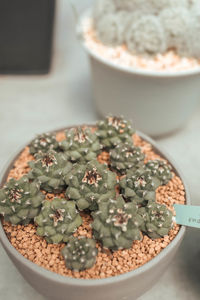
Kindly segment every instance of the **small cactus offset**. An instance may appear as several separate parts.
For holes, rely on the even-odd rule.
[[[172,222],[173,215],[171,211],[164,204],[160,204],[155,202],[151,202],[145,207],[139,208],[138,212],[142,217],[144,221],[144,222],[141,227],[141,230],[148,235],[151,239],[155,239],[163,237],[168,234],[170,230],[173,226],[173,220]]]
[[[144,165],[144,159],[145,155],[142,153],[140,148],[125,144],[126,145],[119,145],[110,151],[110,164],[112,169],[115,170],[121,174],[125,174],[126,173],[128,169],[136,170]]]
[[[35,180],[39,182],[41,189],[51,193],[54,192],[56,193],[61,192],[66,188],[66,185],[64,180],[64,176],[71,170],[72,166],[72,165],[68,160],[65,154],[63,153],[56,153],[56,152],[52,150],[46,153],[39,153],[35,155],[36,160],[34,161],[29,162],[29,167],[30,165],[31,170],[28,175],[31,180]]]
[[[107,202],[103,202],[99,204],[99,210],[92,213],[93,220],[92,226],[94,237],[102,243],[103,247],[113,250],[123,249],[127,249],[131,247],[134,240],[141,240],[142,236],[139,228],[141,227],[143,222],[143,218],[137,213],[138,210],[137,205],[131,202],[125,203],[122,196],[119,196],[115,199],[110,198]]]
[[[58,148],[58,143],[54,134],[49,133],[45,133],[45,134],[38,135],[34,140],[33,139],[29,146],[29,150],[32,155],[34,155],[39,152],[41,152],[45,153],[49,151],[50,150],[57,150]]]
[[[85,162],[90,161],[97,158],[97,155],[100,153],[101,147],[99,143],[98,139],[95,133],[92,133],[91,129],[87,128],[83,129],[82,127],[76,127],[78,128],[73,128],[65,131],[66,136],[66,140],[60,142],[60,148],[66,153],[69,158],[70,162]]]
[[[18,180],[13,179],[13,178],[8,181],[4,186],[4,187],[0,189],[0,215],[4,216],[4,219],[14,225],[21,224],[28,224],[33,218],[39,214],[42,203],[44,196],[40,191],[38,184],[34,182],[30,183],[27,176],[24,176]]]
[[[151,160],[147,162],[146,167],[146,168],[150,170],[152,175],[153,176],[157,177],[160,181],[162,185],[164,185],[168,183],[171,180],[172,176],[172,171],[171,173],[172,168],[166,161],[160,160]]]
[[[149,201],[155,201],[156,196],[155,193],[156,188],[160,185],[160,181],[155,177],[152,176],[150,170],[143,168],[142,168],[135,171],[129,170],[126,175],[126,176],[121,179],[119,183],[120,184],[121,192],[127,200],[133,201],[137,203],[138,204],[145,204]]]
[[[72,234],[73,234],[82,223],[81,217],[76,209],[74,201],[68,201],[65,199],[55,198],[51,201],[45,200],[42,207],[41,212],[35,219],[35,223],[38,225],[37,229],[37,233],[39,236],[43,236],[48,243],[54,243],[67,242]]]
[[[133,141],[132,136],[134,132],[129,121],[122,119],[124,118],[112,116],[108,116],[105,120],[99,121],[97,124],[97,129],[96,133],[99,138],[99,140],[103,147],[108,150],[113,148],[122,143],[127,143],[131,145],[133,145]]]
[[[91,161],[86,164],[82,165],[76,164],[73,168],[65,177],[65,181],[67,185],[66,195],[70,200],[75,200],[77,205],[80,210],[88,209],[93,210],[97,209],[99,203],[106,200],[110,197],[115,197],[115,187],[117,184],[116,174],[107,169],[105,165],[101,164],[96,161]]]
[[[83,237],[78,238],[74,237],[71,237],[68,242],[66,246],[63,248],[61,252],[64,258],[65,262],[67,268],[76,271],[80,271],[91,268],[95,263],[96,261],[96,257],[98,253],[95,240],[89,238]]]

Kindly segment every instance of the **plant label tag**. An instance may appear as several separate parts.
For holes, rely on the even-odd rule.
[[[175,220],[177,224],[186,226],[200,228],[200,206],[184,205],[175,204],[174,207],[176,213]]]

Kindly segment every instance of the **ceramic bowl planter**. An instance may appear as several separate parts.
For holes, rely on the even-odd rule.
[[[62,276],[47,270],[33,263],[22,256],[10,243],[4,231],[2,224],[0,222],[0,239],[3,246],[8,255],[24,278],[40,293],[49,299],[56,300],[75,300],[86,300],[95,298],[97,300],[107,299],[112,300],[131,300],[136,299],[149,289],[153,284],[157,282],[160,277],[165,271],[170,264],[174,256],[180,245],[185,233],[185,228],[183,225],[176,236],[165,249],[164,249],[154,258],[147,263],[135,270],[113,277],[102,279],[79,279]],[[190,205],[190,200],[187,188],[181,175],[174,162],[149,138],[143,134],[138,132],[138,135],[144,140],[151,144],[155,153],[159,154],[164,158],[169,161],[173,168],[173,172],[181,178],[186,192],[186,203]],[[1,184],[2,186],[5,182],[9,172],[12,168],[14,162],[20,154],[19,152],[6,168],[1,180]]]
[[[92,14],[88,10],[80,19],[77,29],[79,39],[89,58],[91,69],[91,79],[93,83],[93,93],[96,106],[99,113],[104,116],[111,112],[117,115],[123,114],[126,118],[134,120],[135,127],[149,135],[154,136],[158,136],[170,133],[182,127],[191,116],[195,109],[200,99],[200,67],[198,70],[174,71],[170,72],[166,71],[156,71],[137,69],[118,65],[104,58],[89,48],[84,41],[82,25],[83,19]]]

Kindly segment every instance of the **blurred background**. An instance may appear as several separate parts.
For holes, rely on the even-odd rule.
[[[1,132],[0,165],[1,171],[11,157],[37,134],[74,124],[91,123],[99,118],[94,106],[91,88],[89,66],[86,54],[77,40],[75,31],[76,21],[69,1],[63,0],[54,1],[50,0],[19,1],[0,0],[0,124]],[[140,298],[140,300],[157,299],[197,300],[200,296],[199,280],[200,276],[200,264],[196,262],[200,255],[200,235],[198,230],[190,229],[187,233],[185,240],[173,264],[160,280],[156,286],[147,294]],[[184,175],[189,186],[192,198],[192,204],[200,204],[199,184],[200,180],[200,157],[199,153],[200,143],[200,100],[199,106],[189,123],[179,131],[172,135],[157,139],[158,144],[162,145],[177,164]],[[30,300],[35,299],[42,300],[43,298],[28,285],[10,262],[0,245],[0,299]],[[79,12],[91,4],[93,0],[71,0]],[[16,48],[17,61],[12,52],[6,50],[10,49]],[[37,14],[37,22],[33,21]],[[23,24],[29,24],[26,28]],[[18,38],[17,32],[21,32]],[[18,19],[15,17],[18,12]]]

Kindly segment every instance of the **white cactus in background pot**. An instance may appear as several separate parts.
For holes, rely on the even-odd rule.
[[[135,54],[152,55],[165,52],[169,49],[173,49],[179,56],[192,56],[196,58],[200,58],[200,4],[198,0],[152,0],[148,1],[140,0],[98,0],[96,3],[93,16],[94,20],[94,24],[97,34],[97,38],[103,43],[107,45],[116,46],[125,43],[129,51]]]

